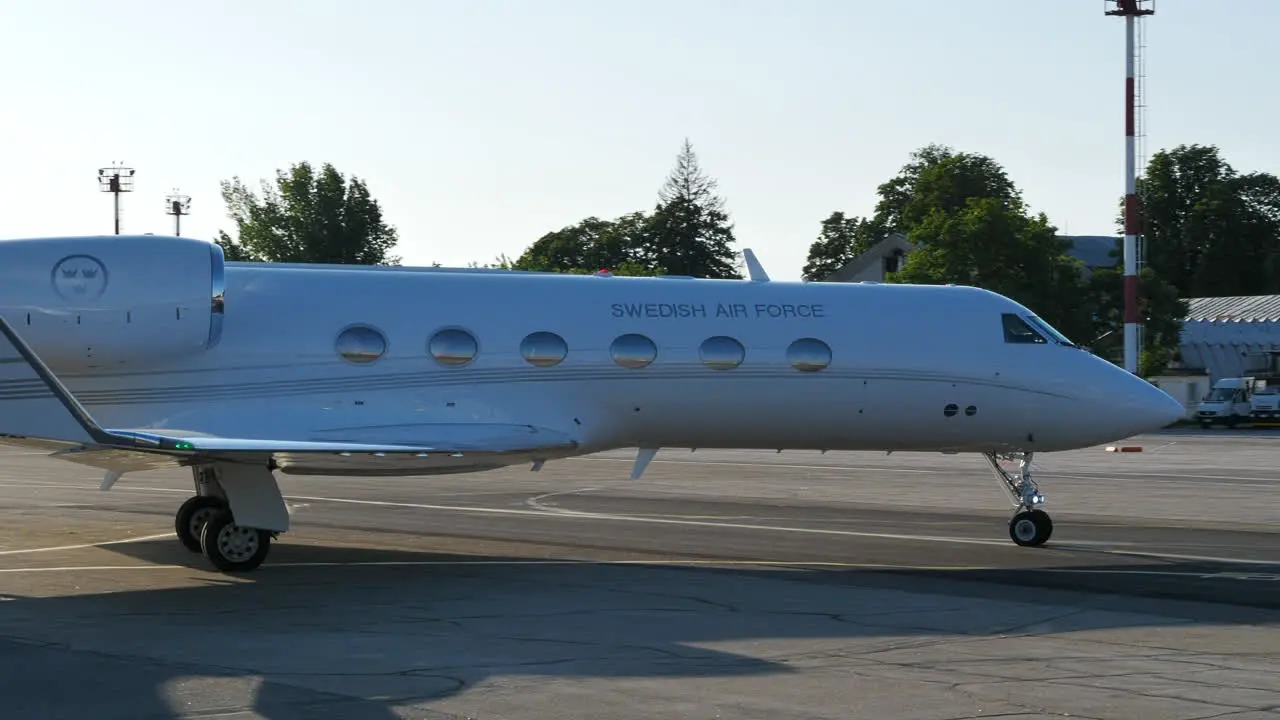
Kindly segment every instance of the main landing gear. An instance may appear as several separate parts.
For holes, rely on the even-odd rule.
[[[1040,492],[1032,476],[1030,467],[1033,453],[1029,452],[1004,453],[983,453],[985,457],[1003,488],[1009,496],[1016,510],[1009,524],[1009,533],[1013,542],[1021,546],[1039,546],[1047,542],[1053,532],[1053,524],[1049,514],[1037,507],[1045,502],[1045,498]],[[1000,460],[1017,460],[1019,464],[1017,478],[1000,466]]]
[[[235,468],[213,465],[193,468],[193,476],[197,494],[182,504],[175,515],[175,531],[180,542],[190,551],[203,553],[217,569],[226,572],[243,572],[255,569],[267,558],[272,540],[287,528],[288,519],[284,504],[270,470],[263,468]],[[248,517],[246,521],[272,529],[236,524],[237,511]],[[269,487],[263,487],[262,475],[269,481]]]

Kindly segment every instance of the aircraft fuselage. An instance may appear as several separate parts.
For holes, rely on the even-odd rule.
[[[0,243],[0,310],[99,421],[111,427],[167,429],[220,436],[395,443],[454,437],[460,443],[515,442],[532,427],[577,444],[553,457],[621,447],[738,448],[987,452],[1068,450],[1126,437],[1168,423],[1171,399],[1157,388],[1082,350],[1049,342],[1009,342],[1004,316],[1032,317],[1030,310],[1000,295],[971,287],[729,281],[328,266],[221,263],[221,251],[207,242],[182,238],[122,236]],[[281,466],[289,473],[345,473],[348,462],[297,457]],[[402,461],[380,469],[395,474],[491,468],[494,464],[408,465]],[[376,474],[374,460],[349,469],[354,474]]]

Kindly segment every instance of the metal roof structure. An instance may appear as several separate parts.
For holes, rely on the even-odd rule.
[[[1189,309],[1186,321],[1241,322],[1280,322],[1280,295],[1251,296],[1206,297],[1188,299]]]
[[[1220,378],[1242,376],[1261,371],[1266,365],[1271,353],[1280,353],[1280,295],[1188,298],[1189,311],[1181,333],[1179,349],[1184,366],[1205,368],[1214,383]]]

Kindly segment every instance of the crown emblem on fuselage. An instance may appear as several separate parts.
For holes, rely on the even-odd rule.
[[[108,278],[106,268],[99,259],[86,255],[72,255],[64,258],[55,265],[52,274],[52,284],[56,294],[65,299],[89,300],[99,298],[105,293]]]

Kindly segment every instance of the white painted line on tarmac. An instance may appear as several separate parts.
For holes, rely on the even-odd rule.
[[[8,550],[0,550],[0,556],[84,549],[113,545],[175,537],[173,532],[167,533],[90,543],[48,547]]]
[[[693,520],[572,511],[557,507],[554,512],[505,508],[471,507],[385,501],[328,498],[315,496],[291,496],[287,499],[361,505],[522,516],[628,522],[749,530],[803,534],[990,546],[1011,547],[1011,541],[927,535],[916,535],[816,528]],[[1262,565],[1280,565],[1280,560],[1259,560],[1105,549],[1116,546],[1115,542],[1093,541],[1077,541],[1071,543],[1046,547],[1045,550],[1070,550],[1170,560],[1183,560],[1229,564]]]
[[[775,468],[788,469],[841,471],[848,472],[934,474],[956,475],[958,473],[971,472],[982,475],[984,470],[980,468],[955,470],[945,469],[900,468],[873,466],[792,464],[772,463],[766,461],[754,462],[731,461],[654,459],[651,464],[700,465],[719,466],[748,467],[763,469]],[[1254,481],[1249,484],[1270,482],[1270,478],[1260,477],[1185,474],[1176,472],[1168,473],[1135,471],[1126,469],[1117,473],[1126,477],[1147,477],[1180,480],[1223,480]],[[1083,475],[1055,472],[1045,469],[1042,461],[1037,464],[1039,477],[1108,481],[1112,479],[1106,475],[1107,469],[1096,470],[1097,475]],[[580,456],[565,459],[570,460],[625,463],[633,464],[635,459]]]
[[[114,566],[104,565],[45,567],[15,568],[0,568],[0,574],[45,573],[95,571],[149,570],[175,569],[194,570],[195,568],[179,565],[150,564],[148,565],[118,565]]]
[[[556,512],[507,508],[495,508],[333,498],[314,496],[287,496],[291,500],[303,500],[332,503],[485,514],[514,515],[531,517],[581,519],[738,529],[822,535],[986,545],[1007,546],[1009,542],[983,539],[883,533],[843,530],[719,522],[598,513],[579,512],[560,509]]]
[[[1207,579],[1223,579],[1269,581],[1280,581],[1280,574],[1264,573],[1231,572],[1219,573],[1209,573],[1185,571],[1165,571],[1143,570],[1068,568],[1037,568],[1026,570],[1026,572],[1047,573],[1117,575],[1133,575],[1156,576]]]
[[[1000,540],[946,536],[919,535],[742,523],[720,522],[706,520],[639,516],[575,511],[562,508],[530,509],[498,508],[325,497],[288,495],[285,499],[291,501],[307,501],[343,504],[485,514],[514,515],[549,518],[556,517],[578,519],[708,527],[819,535],[1007,547],[1011,542]],[[1077,541],[1067,545],[1053,545],[1051,549],[1097,552],[1163,559],[1257,565],[1277,565],[1280,561],[1271,561],[1161,553],[1152,553],[1099,549],[1086,546],[1092,545],[1113,547],[1118,543],[1098,541]],[[171,488],[118,488],[146,492],[188,493],[191,491]],[[33,551],[0,551],[0,555],[8,553]]]
[[[377,567],[521,566],[649,566],[658,567],[681,566],[740,566],[797,568],[801,569],[825,567],[850,569],[956,571],[997,570],[1001,568],[985,566],[942,566],[860,563],[753,560],[701,560],[671,559],[619,560],[558,560],[531,559],[527,560],[450,560],[326,561],[271,563],[270,568]],[[183,565],[163,564],[146,565],[97,565],[0,569],[0,574],[96,571],[146,570],[174,569],[189,570],[198,569]]]
[[[1230,564],[1238,564],[1262,566],[1275,566],[1280,567],[1280,560],[1264,560],[1237,558],[1228,558],[1185,554],[1165,553],[1119,550],[1107,550],[1108,554],[1140,558],[1147,557],[1168,560],[1176,560],[1198,562],[1206,562]]]
[[[1144,576],[1249,581],[1280,581],[1280,574],[1239,572],[1207,573],[1203,572],[1073,568],[1016,568],[996,566],[924,565],[811,561],[670,559],[594,560],[549,560],[545,559],[509,560],[447,560],[321,561],[272,563],[271,569],[410,567],[446,567],[592,566],[634,566],[655,568],[686,567],[749,567],[803,570],[810,569],[855,569],[878,571],[974,572],[978,571]],[[99,572],[175,570],[200,570],[185,565],[163,564],[142,565],[94,565],[0,569],[0,575],[44,573]]]
[[[340,504],[482,514],[642,523],[817,535],[970,545],[1009,547],[1012,543],[1004,540],[913,534],[890,533],[730,522],[573,511],[562,508],[548,508],[544,510],[449,505],[310,496],[288,495],[285,500],[321,502]],[[1280,561],[1274,561],[1105,549],[1116,546],[1116,542],[1079,541],[1063,545],[1053,545],[1045,549],[1072,550],[1157,559],[1251,565],[1280,565]],[[172,532],[160,535],[81,545],[22,550],[0,551],[2,555],[88,548],[102,545],[172,537]],[[186,489],[146,488],[142,491],[188,493]],[[1105,546],[1099,548],[1087,545]]]
[[[48,490],[67,490],[72,491],[77,490],[92,491],[96,493],[102,493],[96,480],[93,484],[78,485],[66,482],[49,480],[45,481],[0,482],[0,488]],[[117,485],[110,492],[117,490],[125,490],[136,493],[158,493],[165,494],[178,492],[192,494],[193,490],[183,490],[172,488],[162,488],[142,486],[121,486]]]
[[[1260,488],[1280,487],[1280,483],[1267,478],[1253,478],[1229,476],[1178,475],[1155,473],[1135,473],[1127,472],[1118,477],[1100,477],[1096,475],[1059,474],[1045,471],[1037,473],[1037,477],[1044,478],[1106,482],[1113,482],[1121,477],[1126,478],[1151,478],[1163,484],[1181,482],[1194,484],[1197,480],[1216,480],[1212,487],[1218,489],[1229,487],[1248,488],[1256,490]]]
[[[581,494],[597,490],[600,488],[592,487],[579,488],[580,489],[547,493],[539,495],[526,499],[525,504],[533,509],[548,512],[561,512],[563,509],[542,504],[542,501],[554,497]]]

